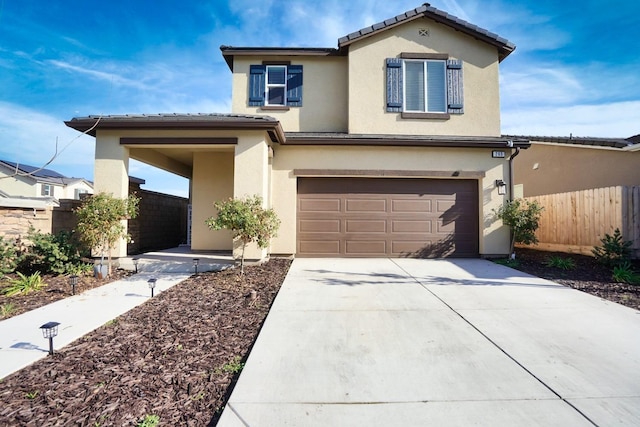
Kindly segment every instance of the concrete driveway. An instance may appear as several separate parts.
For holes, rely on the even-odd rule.
[[[349,259],[296,259],[272,308],[218,425],[223,427],[248,426],[458,426],[479,425],[502,426],[571,426],[640,425],[640,312],[483,260]]]

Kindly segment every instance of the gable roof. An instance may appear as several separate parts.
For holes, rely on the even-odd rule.
[[[512,43],[496,34],[433,7],[428,2],[423,5],[391,18],[364,28],[340,38],[338,42],[338,48],[284,47],[247,47],[219,46],[222,54],[230,69],[233,70],[233,56],[325,56],[346,55],[350,44],[408,22],[422,18],[428,18],[466,34],[474,38],[494,46],[498,49],[499,61],[503,61],[517,47]]]
[[[490,44],[498,48],[500,62],[516,49],[514,44],[496,34],[433,7],[428,3],[424,3],[422,6],[408,11],[395,17],[391,18],[347,35],[339,39],[338,44],[341,49],[357,41],[410,21],[425,17],[464,33],[479,40]]]
[[[66,185],[84,181],[89,185],[92,186],[91,182],[82,178],[70,178],[50,169],[49,169],[22,164],[5,160],[0,160],[0,166],[4,167],[8,172],[10,174],[14,174],[17,172],[20,176],[32,179],[38,182],[42,182],[51,184]]]

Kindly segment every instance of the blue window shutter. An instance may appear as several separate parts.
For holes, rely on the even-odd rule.
[[[287,98],[286,102],[287,106],[296,107],[302,107],[303,72],[303,65],[290,65],[287,69]]]
[[[463,114],[464,112],[463,76],[462,61],[455,59],[449,59],[447,62],[447,97],[448,105],[447,112],[451,114]]]
[[[396,58],[386,58],[386,112],[402,112],[403,92],[402,59]]]
[[[263,65],[250,65],[249,86],[249,97],[248,106],[263,106],[265,103],[265,77],[266,67]]]

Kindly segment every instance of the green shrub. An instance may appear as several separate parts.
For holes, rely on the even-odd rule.
[[[520,260],[507,258],[508,259],[497,259],[493,260],[494,263],[506,266],[512,268],[516,268],[521,265],[519,261]]]
[[[90,263],[80,262],[76,264],[69,263],[65,265],[65,269],[64,274],[69,275],[85,276],[89,276],[93,275],[93,269],[94,265]]]
[[[511,228],[512,236],[510,247],[510,254],[514,254],[514,247],[515,243],[530,244],[536,244],[538,241],[534,233],[538,229],[541,213],[544,208],[536,201],[529,202],[523,199],[516,199],[507,202],[497,210],[494,210],[495,216],[503,221],[503,223]]]
[[[623,240],[620,230],[616,227],[613,236],[607,234],[600,240],[602,245],[594,248],[592,252],[597,261],[604,265],[611,267],[621,264],[630,259],[632,242]]]
[[[640,274],[636,273],[633,269],[629,261],[626,261],[622,263],[613,267],[613,274],[612,276],[613,280],[619,283],[626,283],[634,285],[640,284]]]
[[[16,245],[10,242],[5,241],[1,235],[0,238],[0,278],[5,274],[14,272],[17,266],[19,258],[19,255],[16,249]]]
[[[20,277],[17,279],[13,279],[9,281],[10,285],[2,289],[2,293],[7,296],[13,296],[21,293],[25,294],[42,289],[43,287],[48,286],[43,281],[41,277],[39,271],[29,276],[27,276],[19,272],[16,274]]]
[[[47,233],[42,233],[31,227],[28,232],[26,239],[32,243],[23,248],[17,269],[18,271],[29,274],[37,271],[43,274],[67,274],[74,270],[76,266],[84,264],[81,260],[79,244],[71,232],[62,231],[54,235]]]
[[[159,423],[161,418],[157,415],[145,415],[145,416],[142,420],[138,422],[137,427],[156,427]]]
[[[552,256],[547,258],[546,263],[545,261],[546,266],[550,267],[559,268],[565,270],[571,270],[575,269],[576,265],[574,260],[570,258],[565,258],[558,256]]]

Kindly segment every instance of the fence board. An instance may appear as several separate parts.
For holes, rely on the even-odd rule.
[[[606,234],[612,234],[616,228],[620,229],[625,240],[631,241],[635,259],[640,257],[640,186],[629,187],[617,186],[572,192],[530,197],[524,198],[529,201],[536,201],[544,207],[539,228],[536,234],[539,241],[537,248],[549,250],[590,254],[593,247],[600,245],[600,240]]]

